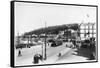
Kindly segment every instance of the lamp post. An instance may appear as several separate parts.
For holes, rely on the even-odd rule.
[[[17,43],[18,47],[20,43],[20,38],[19,33],[18,31]]]
[[[48,59],[47,58],[46,51],[46,31],[45,34],[45,51],[44,58],[45,56],[44,60]],[[45,32],[46,30],[46,21],[45,23]]]
[[[94,37],[94,26],[95,24],[93,22],[92,27],[92,37]]]

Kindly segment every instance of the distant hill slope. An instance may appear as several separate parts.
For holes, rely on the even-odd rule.
[[[46,32],[48,34],[58,34],[60,30],[61,31],[66,29],[70,29],[77,30],[78,28],[78,24],[66,24],[68,25],[64,25],[52,26],[44,28],[40,28],[26,33],[23,35],[27,35],[38,34],[36,35],[42,34]]]

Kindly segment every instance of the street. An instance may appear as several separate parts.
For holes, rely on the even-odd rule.
[[[47,57],[47,59],[42,61],[40,59],[38,64],[48,64],[63,63],[67,63],[80,62],[91,61],[86,59],[88,59],[88,58],[83,56],[77,55],[78,51],[77,53],[77,49],[73,48],[75,49],[66,47],[65,43],[64,42],[61,46],[53,47],[48,46],[47,49],[47,53],[46,51]],[[15,52],[15,65],[18,66],[22,65],[20,66],[25,65],[38,65],[33,63],[34,59],[33,60],[34,55],[38,53],[41,54],[42,54],[42,49],[41,45],[36,45],[38,46],[33,46],[30,48],[26,48],[20,49],[21,51],[21,55],[23,55],[18,57],[18,53],[19,49],[18,48]],[[60,52],[61,54],[61,55],[59,58],[58,56]]]

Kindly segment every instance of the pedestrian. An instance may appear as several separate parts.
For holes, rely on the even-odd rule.
[[[95,48],[95,43],[94,39],[91,39],[90,46],[89,47],[91,52],[90,56],[90,60],[94,60],[95,58],[95,50],[96,46]]]
[[[61,53],[60,54],[59,52],[58,57],[61,57]]]
[[[38,63],[38,56],[36,55],[33,57],[34,61],[33,63],[36,64]]]
[[[77,41],[73,40],[74,47],[76,48],[77,46],[76,47],[76,42]]]
[[[21,51],[19,49],[18,56],[21,56]]]
[[[39,59],[42,61],[43,61],[43,57],[40,53],[39,55]]]
[[[39,62],[39,54],[35,54],[37,55],[34,55],[33,59],[33,63],[36,64],[40,63]]]

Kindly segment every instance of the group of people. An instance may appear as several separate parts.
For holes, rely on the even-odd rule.
[[[90,59],[91,60],[96,58],[96,49],[95,42],[95,38],[91,38],[90,41],[90,46],[89,47],[91,52]]]
[[[79,48],[80,47],[79,44],[77,44],[76,40],[68,40],[67,44],[66,42],[66,47],[73,48]]]
[[[39,60],[43,61],[43,56],[40,54],[36,54],[35,56],[34,54],[33,61],[34,65],[35,64],[39,63]]]

